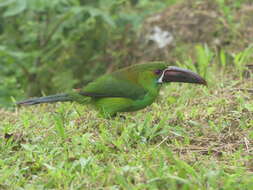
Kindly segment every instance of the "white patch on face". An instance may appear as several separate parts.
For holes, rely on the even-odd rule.
[[[159,79],[158,79],[157,83],[162,84],[163,82],[163,80],[164,74],[167,69],[165,69]]]

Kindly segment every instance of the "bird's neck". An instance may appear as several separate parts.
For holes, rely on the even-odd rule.
[[[146,71],[148,72],[144,72],[139,75],[139,83],[144,89],[148,91],[150,95],[155,96],[157,96],[159,92],[161,85],[157,83],[157,78],[154,73],[150,72],[152,71]]]

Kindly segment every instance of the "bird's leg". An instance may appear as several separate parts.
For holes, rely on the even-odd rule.
[[[122,115],[119,115],[119,118],[123,120],[126,120],[127,119],[126,116]]]

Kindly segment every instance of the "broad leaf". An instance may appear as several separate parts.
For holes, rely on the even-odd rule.
[[[9,5],[15,2],[15,0],[1,0],[0,3],[0,7],[4,7]]]
[[[26,0],[16,0],[13,4],[12,3],[4,13],[4,17],[8,17],[17,15],[21,13],[26,9],[27,5],[27,4]]]

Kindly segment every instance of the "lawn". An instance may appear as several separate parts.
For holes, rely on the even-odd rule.
[[[207,72],[208,87],[188,84],[170,84],[164,88],[159,99],[149,107],[138,112],[121,114],[126,118],[118,116],[112,119],[105,119],[99,116],[96,111],[89,107],[71,103],[60,103],[18,108],[13,111],[0,110],[0,150],[0,189],[6,190],[17,189],[62,189],[141,189],[180,189],[189,190],[196,189],[249,190],[253,189],[253,107],[252,90],[253,78],[241,73],[236,67],[223,68],[210,65]]]

